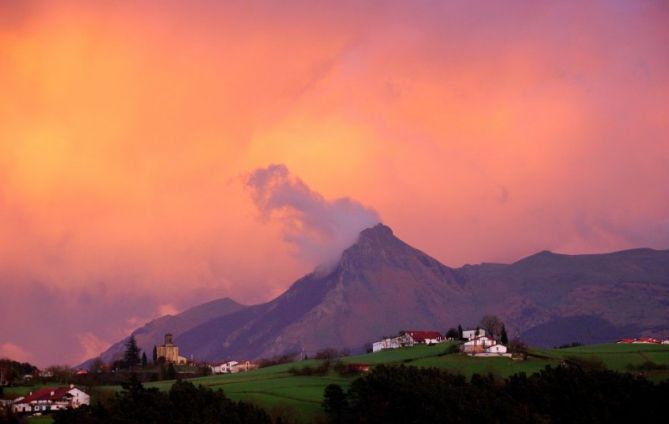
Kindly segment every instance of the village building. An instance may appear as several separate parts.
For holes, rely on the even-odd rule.
[[[478,336],[466,342],[462,345],[462,351],[468,355],[480,357],[500,357],[498,356],[508,357],[512,356],[505,345],[499,344],[496,340],[483,336]]]
[[[445,340],[442,334],[436,331],[415,331],[405,331],[404,333],[410,337],[414,344],[437,344],[442,342]]]
[[[403,338],[399,337],[393,338],[384,338],[383,340],[373,343],[372,348],[372,352],[376,352],[387,349],[394,349],[398,348],[403,347]]]
[[[165,362],[181,365],[185,364],[188,362],[187,358],[179,355],[179,347],[173,343],[173,338],[172,334],[168,333],[165,336],[165,342],[163,345],[156,347],[157,358],[164,358]]]
[[[496,344],[494,340],[489,338],[485,336],[480,336],[471,339],[463,344],[463,352],[472,354],[485,352],[486,349]]]
[[[68,387],[50,388],[46,387],[33,392],[26,396],[17,398],[13,402],[12,408],[15,413],[42,413],[56,411],[66,409],[76,409],[83,405],[90,405],[90,396],[73,385]]]
[[[235,361],[231,361],[223,362],[218,364],[210,365],[210,369],[212,370],[212,374],[222,374],[244,372],[257,368],[258,368],[258,364],[248,360],[242,361]]]
[[[372,352],[376,352],[387,349],[394,349],[404,347],[410,347],[419,344],[435,344],[443,342],[445,340],[442,334],[436,331],[409,330],[400,332],[398,336],[390,338],[390,337],[385,338],[372,344]]]
[[[486,336],[486,331],[483,329],[478,328],[480,329],[468,330],[464,330],[462,335],[463,339],[467,340],[471,340],[478,337],[485,336]]]

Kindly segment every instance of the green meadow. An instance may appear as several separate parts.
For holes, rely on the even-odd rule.
[[[613,371],[630,372],[629,365],[638,366],[649,361],[662,365],[669,365],[669,345],[627,345],[609,344],[560,349],[531,349],[526,360],[513,360],[509,358],[477,358],[449,352],[450,343],[432,346],[418,346],[342,358],[345,363],[366,363],[372,366],[380,364],[402,364],[421,367],[436,367],[469,376],[473,374],[492,374],[503,378],[519,372],[536,373],[548,365],[556,366],[567,359],[597,360]],[[320,360],[308,360],[274,366],[243,373],[221,375],[192,379],[193,384],[201,384],[214,389],[222,389],[231,399],[251,401],[273,412],[280,412],[304,421],[311,421],[322,414],[320,405],[324,389],[329,384],[339,384],[346,389],[356,377],[343,377],[331,372],[323,376],[294,376],[289,371],[290,367],[300,368],[308,365],[314,367],[320,364]],[[669,370],[642,372],[653,381],[669,379]],[[173,382],[165,381],[148,385],[167,391]]]
[[[509,358],[477,358],[449,352],[452,344],[447,343],[433,346],[419,346],[341,358],[346,363],[365,363],[373,366],[381,364],[402,364],[420,367],[435,367],[468,376],[475,374],[492,374],[502,378],[521,372],[532,374],[549,365],[556,366],[565,360],[584,360],[603,365],[614,371],[640,373],[654,381],[669,379],[669,346],[634,344],[627,345],[609,344],[583,346],[561,349],[531,349],[526,360],[513,360]],[[191,379],[194,384],[222,390],[232,399],[252,402],[267,409],[270,413],[305,422],[313,421],[322,415],[321,404],[324,388],[330,384],[338,384],[346,389],[358,376],[343,377],[332,371],[324,375],[297,376],[290,373],[289,368],[316,367],[323,362],[319,360],[306,360],[297,362],[273,366],[242,373],[220,375]],[[103,399],[120,390],[119,386],[93,387],[91,394],[94,399]],[[639,371],[629,366],[637,367],[649,362],[668,368]],[[146,384],[166,391],[172,386],[173,380]],[[20,388],[24,392],[35,388]],[[29,422],[49,422],[36,419]]]

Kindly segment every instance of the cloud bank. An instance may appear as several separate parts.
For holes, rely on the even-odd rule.
[[[568,253],[602,252],[642,246],[669,248],[669,4],[666,0],[510,1],[298,1],[124,0],[0,1],[0,343],[5,351],[31,353],[38,364],[77,362],[83,355],[123,336],[126,330],[162,314],[225,295],[247,304],[269,300],[329,255],[323,241],[346,244],[340,237],[373,216],[353,201],[337,203],[344,195],[372,206],[399,237],[451,266],[480,262],[508,262],[544,249]],[[289,171],[265,171],[271,183],[256,182],[258,206],[238,176],[272,163],[284,164]],[[339,221],[341,214],[361,220]]]

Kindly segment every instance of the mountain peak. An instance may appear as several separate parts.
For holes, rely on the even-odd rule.
[[[379,223],[374,226],[361,231],[359,239],[360,240],[384,241],[395,238],[394,234],[391,228],[387,226],[382,223]]]

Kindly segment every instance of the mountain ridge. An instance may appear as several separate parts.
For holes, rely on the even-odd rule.
[[[523,336],[531,343],[587,341],[587,334],[595,334],[599,327],[609,338],[633,332],[663,332],[669,317],[669,251],[641,248],[602,254],[570,255],[542,251],[509,264],[480,264],[451,268],[399,239],[388,226],[379,224],[362,231],[354,244],[343,251],[338,262],[329,267],[321,267],[295,281],[284,293],[269,302],[243,307],[201,322],[174,336],[184,354],[201,359],[245,358],[252,359],[290,352],[305,352],[309,354],[326,347],[338,347],[360,352],[365,344],[381,336],[409,328],[436,328],[442,331],[458,324],[475,325],[484,314],[495,313],[506,321],[511,334]],[[571,331],[574,325],[592,326],[593,331]],[[532,329],[548,328],[552,337]],[[565,340],[574,335],[586,338],[582,340]]]

